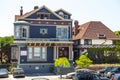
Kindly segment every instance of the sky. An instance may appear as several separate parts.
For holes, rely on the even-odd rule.
[[[14,26],[13,24],[15,19],[15,15],[19,15],[20,13],[20,7],[23,6],[23,13],[29,12],[29,11],[33,10],[34,6],[38,6],[40,7],[44,5],[53,11],[55,11],[61,8],[67,11],[72,14],[71,18],[72,18],[74,22],[74,20],[78,20],[80,25],[90,21],[100,21],[104,24],[110,29],[113,31],[115,31],[120,30],[120,0],[1,0],[0,5],[0,19],[1,17],[0,24],[0,37],[9,36],[14,35]]]

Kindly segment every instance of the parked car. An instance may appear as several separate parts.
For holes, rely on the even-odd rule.
[[[109,72],[108,72],[106,76],[110,78],[113,77],[111,76],[117,73],[120,73],[120,67],[116,67],[114,68]]]
[[[97,74],[96,75],[94,70],[86,69],[80,69],[76,70],[76,71],[75,75],[74,75],[72,80],[101,80],[99,76]]]
[[[76,73],[75,76],[74,75],[72,80],[101,80],[101,78],[96,74],[88,72],[83,72],[79,73]]]
[[[76,72],[71,72],[69,73],[66,74],[66,79],[72,79]]]
[[[74,72],[67,73],[66,76],[67,79],[72,79],[73,77],[74,75],[75,77],[76,72],[93,72],[95,70],[91,70],[86,68],[81,68],[83,69],[78,69]]]
[[[8,75],[8,70],[5,68],[1,68],[0,71],[0,77],[6,77],[7,79]]]
[[[120,73],[118,74],[116,74],[112,75],[111,79],[109,80],[120,80]]]
[[[97,71],[97,74],[100,76],[105,76],[105,72],[106,73],[112,70],[114,67],[110,66],[106,67],[104,67],[104,68]]]
[[[21,68],[14,68],[13,67],[12,72],[14,78],[17,77],[25,77],[25,74],[23,69]]]
[[[109,78],[105,77],[100,77],[101,80],[109,80]]]

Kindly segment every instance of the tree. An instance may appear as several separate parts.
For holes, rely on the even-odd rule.
[[[120,31],[115,31],[114,33],[120,37]]]
[[[88,53],[86,53],[82,55],[76,60],[75,61],[78,67],[79,66],[81,68],[85,68],[92,64],[93,61],[87,57],[88,55]]]
[[[0,37],[0,59],[1,63],[6,63],[4,64],[9,63],[10,63],[11,51],[10,43],[11,44],[12,44],[14,39],[13,36],[8,36],[4,37]]]
[[[60,74],[60,78],[62,78],[62,74],[61,71],[62,73],[62,68],[65,67],[70,67],[70,63],[66,57],[61,57],[57,59],[56,59],[54,63],[55,66],[58,67]]]

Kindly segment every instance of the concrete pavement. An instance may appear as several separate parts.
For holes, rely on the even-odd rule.
[[[45,75],[39,76],[27,76],[24,78],[13,78],[13,76],[11,75],[9,75],[9,78],[0,78],[0,80],[32,80],[34,78],[46,78],[50,80],[73,80],[71,79],[64,79],[65,77],[65,75],[61,76],[63,77],[63,79],[58,78],[60,77],[60,75],[47,75],[43,76]]]

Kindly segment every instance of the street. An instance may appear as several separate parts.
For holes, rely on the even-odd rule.
[[[34,78],[46,78],[50,80],[72,80],[70,79],[59,79],[60,76],[58,75],[54,75],[42,76],[26,76],[25,78],[19,77],[21,78],[13,78],[12,74],[11,76],[10,74],[8,78],[0,78],[0,80],[32,80]],[[63,77],[65,76],[64,74]]]

